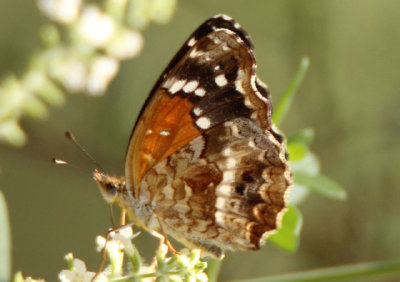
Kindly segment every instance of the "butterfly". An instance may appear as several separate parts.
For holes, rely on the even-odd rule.
[[[205,254],[222,259],[225,250],[257,250],[264,244],[266,237],[277,229],[288,199],[288,192],[292,182],[284,138],[274,127],[271,120],[271,105],[268,88],[256,77],[256,64],[252,44],[246,32],[232,19],[225,15],[216,15],[198,27],[170,62],[154,86],[140,113],[132,132],[127,150],[124,177],[114,177],[95,170],[94,176],[106,201],[119,203],[132,221],[149,230],[162,230],[190,248],[198,248]]]

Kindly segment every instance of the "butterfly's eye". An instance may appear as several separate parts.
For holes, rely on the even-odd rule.
[[[118,196],[118,187],[112,183],[97,182],[100,188],[102,194],[104,198],[108,203],[112,203],[116,201]]]
[[[120,179],[118,178],[107,175],[96,170],[94,173],[94,179],[97,183],[98,184],[102,194],[106,201],[109,203],[115,202],[118,198],[118,192],[120,191],[121,183]]]
[[[105,188],[103,193],[105,193],[107,195],[106,198],[116,199],[114,198],[117,196],[118,192],[118,188],[111,183],[107,183],[106,185],[105,183]]]

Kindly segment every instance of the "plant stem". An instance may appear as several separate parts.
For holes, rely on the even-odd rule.
[[[351,281],[354,279],[369,278],[386,275],[393,275],[397,274],[400,278],[400,259],[396,259],[392,260],[382,261],[377,262],[363,263],[348,265],[318,269],[293,273],[252,279],[246,279],[245,282],[278,282],[283,281],[287,282],[304,281],[333,281],[342,280]]]
[[[209,280],[207,281],[212,282],[217,282],[220,269],[222,264],[222,260],[216,259],[211,258],[209,262],[208,261],[208,266],[206,270],[207,275]]]
[[[301,61],[300,67],[299,69],[293,78],[285,92],[283,93],[282,97],[273,112],[272,119],[275,124],[279,126],[289,109],[294,96],[294,95],[300,86],[304,78],[308,68],[309,64],[309,59],[305,56]]]

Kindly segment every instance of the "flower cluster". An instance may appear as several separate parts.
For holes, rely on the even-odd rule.
[[[99,252],[105,250],[108,258],[109,264],[104,270],[98,273],[92,272],[87,270],[86,265],[81,259],[74,258],[72,254],[67,254],[65,258],[69,268],[58,273],[60,281],[65,282],[87,282],[94,281],[98,282],[113,281],[188,281],[199,282],[208,281],[207,275],[203,271],[208,265],[200,260],[200,250],[195,250],[191,251],[183,250],[183,254],[175,255],[168,257],[168,247],[164,244],[160,244],[152,263],[148,265],[143,264],[140,256],[132,241],[138,234],[134,235],[131,227],[125,227],[116,232],[111,232],[109,240],[99,235],[96,240]],[[38,282],[41,280],[35,280],[29,277],[24,279],[21,273],[18,273],[13,281],[18,282]]]
[[[19,119],[24,115],[29,115],[36,118],[43,118],[47,116],[47,108],[46,103],[55,106],[63,104],[64,100],[63,90],[73,93],[86,93],[93,96],[98,96],[104,94],[108,86],[119,71],[120,61],[135,58],[143,48],[143,37],[140,31],[151,21],[166,23],[171,17],[177,0],[104,0],[102,6],[91,4],[86,4],[84,0],[38,0],[38,8],[53,22],[41,28],[41,36],[45,49],[33,56],[26,72],[20,78],[13,75],[8,76],[0,84],[0,139],[14,145],[23,145],[27,139],[19,124]]]

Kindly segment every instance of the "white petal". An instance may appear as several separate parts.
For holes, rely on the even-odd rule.
[[[102,94],[106,89],[111,80],[113,79],[117,72],[119,68],[119,62],[113,58],[104,56],[102,56],[94,61],[90,69],[87,84],[87,89],[89,94],[96,95]]]
[[[78,32],[82,39],[86,41],[95,47],[103,47],[110,39],[113,35],[115,31],[116,25],[112,18],[102,12],[98,7],[94,6],[88,6],[83,12],[78,25]]]
[[[68,282],[75,281],[76,277],[75,273],[73,271],[67,270],[62,270],[59,274],[59,278],[61,282]]]
[[[83,280],[84,282],[88,281],[86,282],[91,282],[96,273],[94,272],[86,272],[83,276]],[[95,280],[96,281],[100,281],[97,278],[100,276],[97,276]]]
[[[143,38],[141,33],[137,31],[133,30],[128,30],[130,31],[125,31],[120,34],[116,35],[107,47],[107,51],[112,55],[120,59],[129,59],[135,57],[139,54],[143,47]]]
[[[73,262],[73,264],[75,268],[75,272],[80,273],[85,273],[86,271],[86,266],[84,262],[82,260],[78,259],[75,258]]]
[[[96,239],[97,251],[99,252],[103,249],[104,249],[106,242],[106,238],[105,238],[102,236],[97,236]]]
[[[78,16],[81,5],[81,0],[39,0],[38,3],[39,8],[52,20],[64,23],[70,23],[76,20]]]

